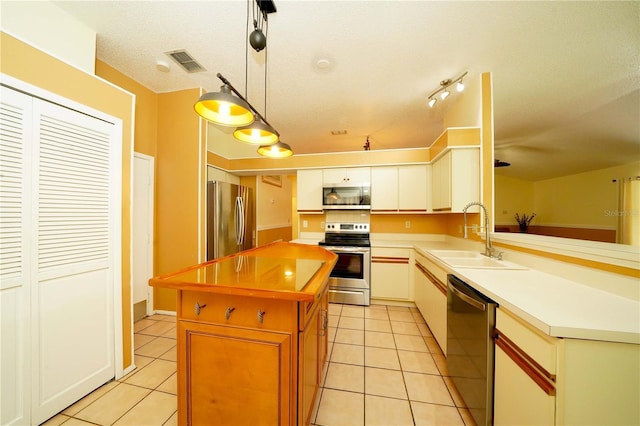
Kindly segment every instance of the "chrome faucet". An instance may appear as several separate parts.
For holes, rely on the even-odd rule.
[[[467,228],[468,230],[466,215],[468,208],[472,206],[476,205],[482,208],[484,212],[485,222],[485,231],[486,235],[485,244],[485,251],[484,255],[491,258],[494,254],[494,249],[491,244],[489,228],[489,218],[488,213],[486,207],[482,203],[478,202],[471,202],[463,208],[464,226],[464,233],[463,238],[467,239],[468,235]]]

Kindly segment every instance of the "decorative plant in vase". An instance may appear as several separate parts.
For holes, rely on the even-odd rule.
[[[515,217],[515,218],[519,225],[519,228],[520,232],[526,233],[528,230],[529,225],[533,219],[536,216],[535,212],[528,216],[525,212],[521,215],[517,214],[516,212]]]

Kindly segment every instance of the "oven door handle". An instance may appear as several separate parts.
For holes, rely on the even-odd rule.
[[[330,293],[352,294],[356,295],[360,295],[364,294],[364,291],[357,291],[347,290],[331,288],[327,291]]]
[[[344,247],[326,246],[322,246],[326,249],[330,251],[336,252],[357,253],[366,253],[370,251],[368,248],[366,249],[354,247]]]

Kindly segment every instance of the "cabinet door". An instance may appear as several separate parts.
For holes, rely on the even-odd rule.
[[[346,168],[346,176],[347,182],[352,183],[369,183],[371,180],[371,167],[357,167],[353,168]]]
[[[322,213],[322,194],[323,170],[299,170],[297,173],[297,211],[303,213]]]
[[[410,300],[409,277],[409,263],[410,251],[403,249],[380,249],[372,248],[371,281],[371,298],[406,300]]]
[[[448,198],[449,206],[453,212],[462,212],[463,208],[470,202],[480,200],[480,167],[479,148],[464,148],[450,151],[451,157],[449,179],[449,194]],[[474,206],[467,211],[472,212],[479,212],[478,206]]]
[[[498,346],[495,353],[494,400],[494,425],[553,425],[555,421],[555,396],[540,388],[518,364],[513,360]]]
[[[332,168],[330,169],[326,169],[322,170],[323,176],[323,184],[335,184],[342,183],[346,181],[346,168]]]
[[[371,171],[371,213],[386,213],[398,211],[398,167],[374,167]]]
[[[415,266],[420,275],[422,275],[420,291],[416,290],[416,295],[420,295],[420,303],[415,302],[419,309],[434,337],[445,355],[447,354],[447,297],[446,284],[441,281],[436,275],[436,273],[429,270],[426,262],[416,261]]]
[[[427,169],[427,165],[419,165],[415,166],[404,166],[398,167],[398,207],[400,212],[415,213],[426,213],[428,208],[427,199],[428,192]]]
[[[345,184],[352,183],[356,184],[365,183],[369,183],[371,179],[371,167],[356,167],[352,168],[339,168],[323,169],[323,182],[326,184]]]
[[[321,308],[318,306],[304,331],[300,332],[299,341],[299,349],[300,353],[299,364],[298,388],[300,404],[298,408],[298,412],[299,424],[309,424],[309,417],[312,411],[316,394],[320,381],[320,328]]]
[[[291,424],[291,351],[292,343],[291,334],[190,322],[179,321],[178,376],[180,424],[200,425],[209,424],[263,424],[276,425]]]
[[[439,159],[433,164],[433,172],[432,179],[433,183],[432,188],[432,195],[433,211],[449,211],[451,208],[451,152],[448,151]]]

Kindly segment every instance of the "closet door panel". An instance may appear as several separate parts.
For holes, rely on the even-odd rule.
[[[35,141],[39,153],[34,159],[35,191],[37,195],[35,217],[37,225],[36,274],[33,281],[32,300],[34,323],[33,373],[33,420],[41,422],[104,383],[114,376],[113,289],[114,283],[113,220],[120,214],[119,207],[111,181],[113,162],[111,152],[113,124],[49,103],[34,99]]]
[[[29,424],[30,363],[28,355],[30,351],[30,328],[29,279],[30,265],[28,253],[30,249],[29,238],[30,196],[31,182],[27,166],[31,157],[31,147],[30,143],[32,123],[32,101],[31,97],[5,87],[0,87],[0,317],[0,373],[1,381],[0,396],[0,425]]]

